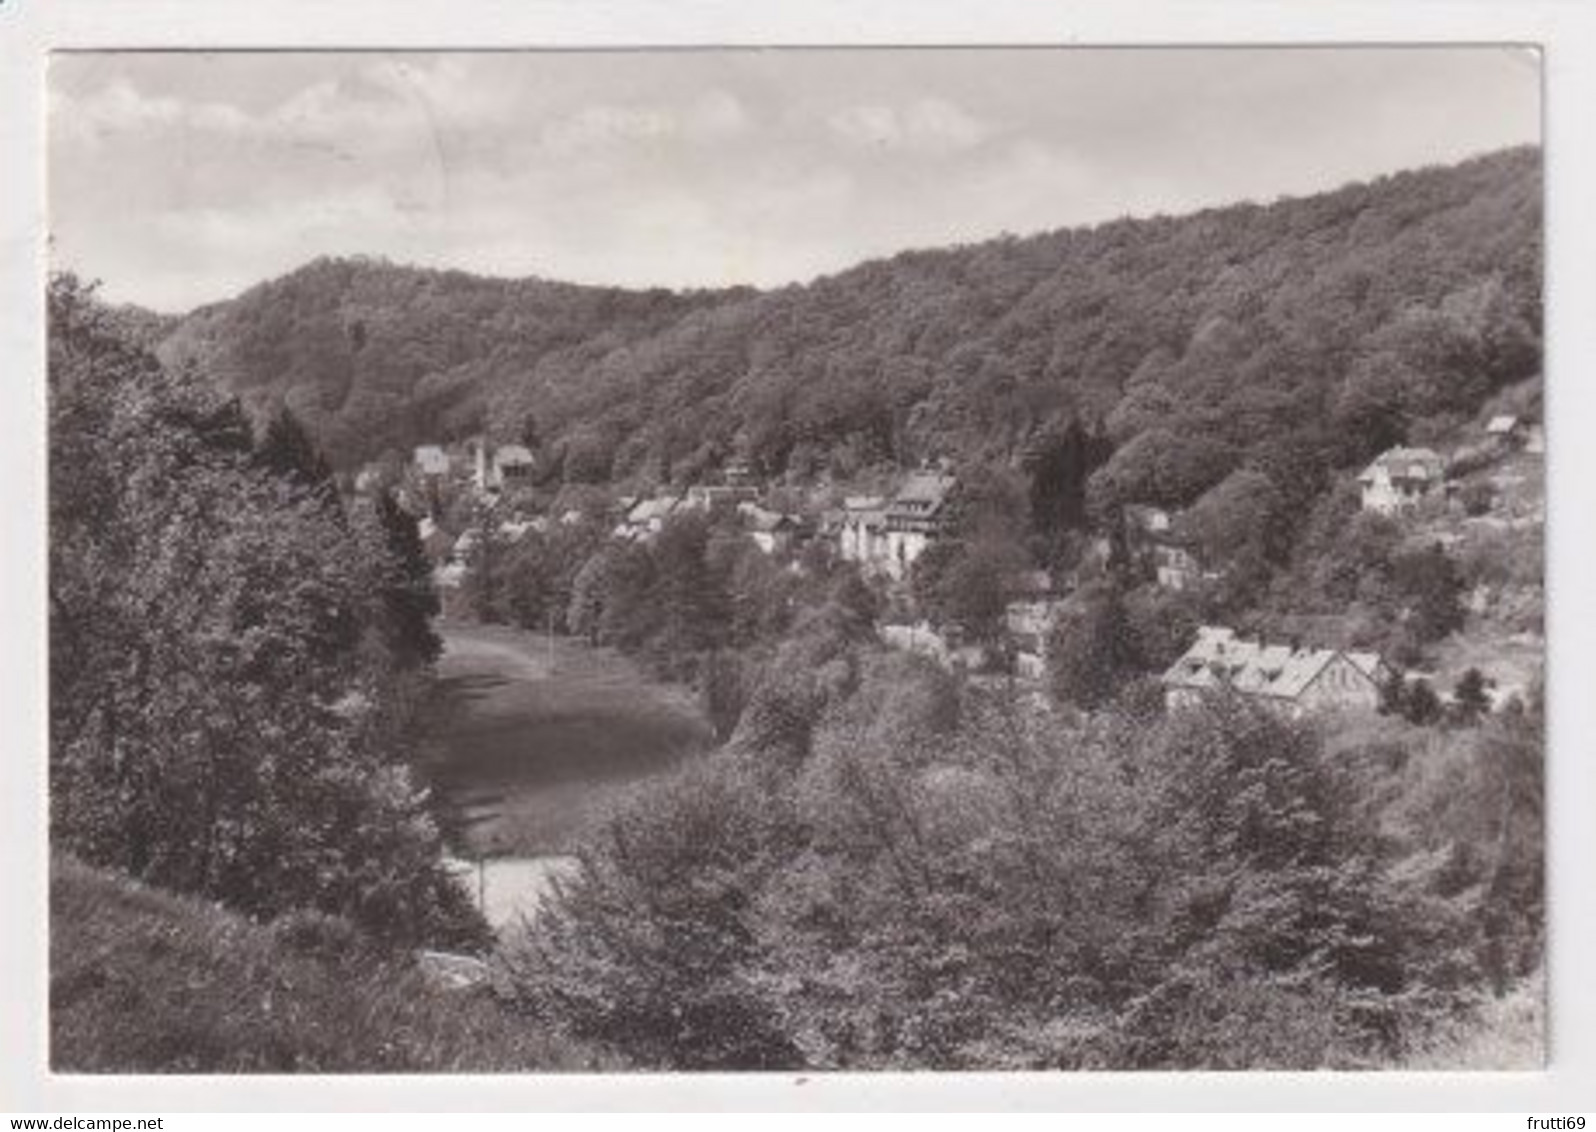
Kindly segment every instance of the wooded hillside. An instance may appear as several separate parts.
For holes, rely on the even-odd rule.
[[[767,292],[631,292],[411,269],[371,260],[322,261],[187,317],[164,344],[169,359],[198,359],[254,403],[287,402],[341,468],[420,442],[487,432],[531,441],[549,477],[568,482],[685,478],[739,451],[767,473],[851,475],[876,463],[911,463],[929,455],[1005,460],[1073,416],[1104,423],[1120,449],[1102,480],[1111,495],[1185,504],[1246,462],[1298,479],[1357,461],[1395,438],[1469,412],[1493,389],[1537,366],[1541,303],[1541,153],[1517,149],[1308,197],[902,254],[804,285]]]

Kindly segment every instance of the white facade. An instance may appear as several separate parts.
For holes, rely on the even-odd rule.
[[[1359,477],[1363,510],[1390,515],[1421,501],[1440,488],[1443,480],[1444,467],[1440,456],[1430,449],[1394,448],[1381,455]]]

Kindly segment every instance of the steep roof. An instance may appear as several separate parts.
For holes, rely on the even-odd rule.
[[[1232,629],[1205,625],[1199,629],[1196,642],[1160,677],[1164,685],[1201,690],[1229,687],[1245,694],[1291,699],[1297,699],[1340,654],[1372,681],[1380,661],[1377,655],[1368,653],[1341,654],[1331,649],[1295,649],[1285,645],[1269,645],[1236,637]]]
[[[493,459],[496,466],[500,467],[529,465],[534,462],[532,454],[526,446],[517,444],[503,446],[495,450]]]
[[[673,497],[656,497],[641,500],[633,506],[626,516],[628,523],[644,523],[668,517],[677,506],[678,500]]]
[[[1443,471],[1443,460],[1437,453],[1427,448],[1396,447],[1388,450],[1375,459],[1359,477],[1360,483],[1374,478],[1379,470],[1383,469],[1389,477],[1423,480],[1439,479]]]

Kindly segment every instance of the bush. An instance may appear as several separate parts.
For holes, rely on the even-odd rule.
[[[1481,516],[1489,513],[1494,502],[1495,492],[1491,484],[1484,480],[1477,480],[1463,486],[1459,493],[1459,498],[1466,515],[1473,517]]]

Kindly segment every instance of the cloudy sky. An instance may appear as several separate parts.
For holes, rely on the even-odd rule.
[[[879,254],[1136,215],[1175,213],[1239,199],[1265,200],[1539,139],[1538,57],[1516,48],[1451,49],[780,51],[549,53],[100,53],[57,56],[51,67],[50,200],[55,262],[103,281],[106,297],[175,312],[224,297],[322,254],[372,253],[398,261],[596,283],[673,286],[774,285],[809,279]]]

